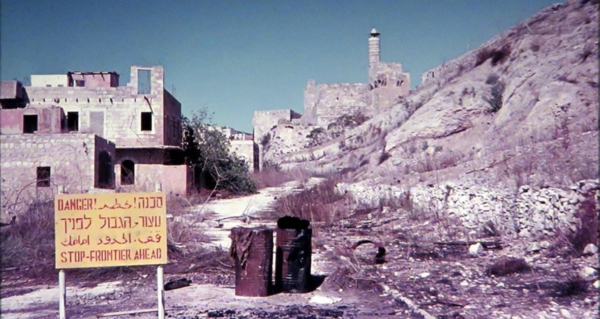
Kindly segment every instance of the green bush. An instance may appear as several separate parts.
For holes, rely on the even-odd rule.
[[[206,179],[206,184],[209,188],[216,189],[226,190],[236,194],[252,193],[256,191],[256,185],[251,178],[249,169],[245,161],[237,157],[235,153],[230,153],[230,141],[219,131],[212,126],[206,123],[209,118],[207,111],[203,109],[193,114],[191,119],[183,117],[182,121],[184,130],[183,139],[183,145],[188,164],[201,174]]]

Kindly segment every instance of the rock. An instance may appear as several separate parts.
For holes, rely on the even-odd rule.
[[[593,287],[597,289],[599,289],[600,287],[600,280],[596,280],[593,284]]]
[[[469,247],[469,254],[473,256],[476,256],[480,254],[483,250],[483,246],[479,242],[475,244],[474,244]]]
[[[324,296],[316,295],[309,300],[309,303],[316,304],[332,304],[338,302],[342,300],[341,298],[332,297],[328,297]]]
[[[580,273],[582,277],[588,279],[588,278],[592,278],[597,276],[598,272],[597,270],[591,267],[587,267],[587,266],[583,268]]]
[[[598,248],[595,244],[591,243],[587,245],[586,245],[583,252],[584,255],[592,255],[598,252]]]
[[[528,252],[539,252],[542,248],[540,244],[541,243],[536,242],[532,242],[527,249]]]
[[[549,248],[551,244],[549,243],[551,242],[545,241],[541,241],[540,244],[541,248],[545,249]]]
[[[429,272],[426,272],[419,274],[419,277],[424,278],[426,278],[430,276],[431,274]]]
[[[214,228],[219,228],[223,227],[223,224],[217,221],[211,220],[212,221],[208,221],[208,226]]]
[[[566,309],[562,308],[560,311],[561,315],[565,318],[571,318],[571,316],[570,312]]]

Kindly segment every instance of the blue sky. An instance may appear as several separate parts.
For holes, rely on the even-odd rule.
[[[120,84],[125,85],[129,80],[129,65],[164,65],[166,86],[182,104],[183,114],[187,115],[201,107],[214,112],[214,123],[252,132],[251,121],[254,110],[291,109],[303,112],[303,91],[309,78],[319,83],[366,83],[368,62],[367,39],[371,28],[376,27],[381,34],[381,60],[387,62],[400,62],[411,75],[413,89],[419,83],[421,73],[476,47],[492,37],[558,0],[375,0],[317,1],[281,0],[277,1],[137,0],[60,0],[48,1],[26,0],[1,0],[0,30],[1,34],[0,73],[2,80],[27,79],[30,74],[60,74],[69,71],[116,71],[121,75]]]

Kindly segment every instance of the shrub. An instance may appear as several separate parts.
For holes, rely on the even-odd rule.
[[[273,207],[273,211],[266,213],[268,217],[274,217],[293,216],[308,220],[312,223],[317,222],[322,222],[330,224],[346,216],[348,212],[341,205],[346,198],[346,196],[336,192],[335,187],[337,183],[337,178],[330,178],[316,186],[288,196],[277,199]]]
[[[253,179],[259,189],[278,186],[284,183],[294,180],[294,176],[290,173],[282,170],[279,164],[269,161],[265,161],[261,171],[253,173]]]
[[[598,212],[593,195],[589,195],[582,203],[576,215],[581,221],[581,226],[573,233],[567,236],[567,239],[570,245],[577,253],[581,254],[587,245],[591,243],[597,245],[598,245],[598,228],[599,224],[598,219]]]
[[[581,59],[581,63],[585,62],[587,59],[592,53],[592,46],[588,44],[587,43],[584,47],[582,52],[578,54]]]
[[[554,286],[554,295],[558,297],[569,297],[579,295],[587,292],[587,285],[586,281],[581,278],[577,276],[573,276],[564,281],[557,282]]]
[[[488,48],[483,48],[477,52],[475,66],[478,66],[482,64],[486,61],[491,57],[491,50]]]
[[[492,85],[497,83],[499,79],[499,76],[493,73],[491,73],[486,80],[485,84]]]
[[[265,146],[270,142],[271,138],[271,135],[272,134],[268,133],[262,137],[261,142],[260,142],[263,147],[267,147]]]
[[[249,168],[243,159],[239,158],[233,153],[230,152],[230,141],[222,133],[206,123],[210,119],[206,110],[200,110],[192,115],[190,119],[183,117],[182,122],[184,131],[183,138],[183,148],[190,165],[200,172],[202,176],[206,178],[206,183],[209,188],[225,190],[235,194],[239,194],[252,193],[256,191],[256,186],[250,176]]]
[[[489,275],[500,276],[504,276],[515,273],[527,272],[531,270],[531,268],[524,259],[511,257],[509,258],[503,258],[493,264],[487,268],[486,273]]]
[[[15,223],[3,229],[0,237],[2,244],[0,246],[1,262],[2,268],[13,267],[22,268],[27,268],[27,274],[32,277],[36,277],[47,273],[51,273],[54,268],[54,204],[52,200],[45,202],[38,202],[31,204],[25,212],[18,215]]]
[[[379,158],[379,164],[381,164],[391,157],[391,154],[387,152],[382,152]]]
[[[510,55],[511,51],[511,47],[508,43],[504,45],[501,48],[497,50],[493,50],[491,53],[491,62],[494,67],[496,64],[504,62]]]
[[[306,137],[309,139],[308,146],[309,147],[320,145],[323,141],[325,133],[325,129],[321,127],[317,127],[309,132],[309,133]]]
[[[476,61],[475,66],[478,66],[482,64],[486,61],[491,58],[491,62],[494,67],[496,64],[504,62],[511,52],[511,48],[510,44],[505,44],[499,49],[494,49],[484,48],[478,51],[476,57]]]
[[[495,113],[499,110],[501,109],[503,101],[502,101],[505,88],[505,84],[501,81],[497,81],[496,83],[491,86],[490,98],[484,98],[484,99],[490,106],[489,112],[491,113]]]

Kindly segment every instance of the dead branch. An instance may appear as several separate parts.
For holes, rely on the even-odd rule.
[[[514,157],[516,156],[514,155],[510,155],[499,161],[494,160],[491,164],[482,168],[472,170],[465,173],[466,174],[468,174],[480,171],[485,171],[497,165],[505,162]]]

